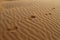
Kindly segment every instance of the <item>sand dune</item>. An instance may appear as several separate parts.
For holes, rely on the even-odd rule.
[[[35,1],[37,0],[32,0],[28,1],[30,0],[24,0],[26,1],[22,0],[21,0],[19,1],[2,1],[0,4],[0,40],[60,40],[60,6],[59,8],[60,4],[59,6],[59,0],[58,1],[54,0],[49,0],[51,1],[47,0],[48,1],[40,0],[42,1],[39,0]]]

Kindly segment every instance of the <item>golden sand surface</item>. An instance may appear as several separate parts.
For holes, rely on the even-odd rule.
[[[60,40],[60,1],[58,0],[23,0],[11,1],[7,0],[9,1],[3,0],[2,1],[0,0],[0,40]]]

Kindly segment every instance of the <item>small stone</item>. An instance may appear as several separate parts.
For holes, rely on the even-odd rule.
[[[52,15],[50,12],[49,15]]]
[[[52,8],[53,11],[55,8]]]
[[[10,31],[10,29],[6,29],[9,31]]]
[[[35,16],[31,16],[31,18],[35,18]]]

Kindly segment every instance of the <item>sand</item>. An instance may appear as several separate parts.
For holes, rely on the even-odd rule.
[[[0,40],[60,40],[60,3],[59,5],[60,1],[58,0],[20,0],[18,1],[4,1],[0,2]]]

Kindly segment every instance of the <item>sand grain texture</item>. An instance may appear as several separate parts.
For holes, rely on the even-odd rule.
[[[60,40],[60,13],[59,15],[60,11],[60,6],[59,8],[60,5],[58,3],[60,2],[56,1],[53,1],[55,0],[49,1],[50,0],[46,1],[42,0],[43,1],[37,0],[38,1],[34,0],[29,1],[25,0],[27,1],[22,1],[20,0],[19,2],[17,1],[9,1],[11,2],[4,1],[0,3],[0,40]]]

